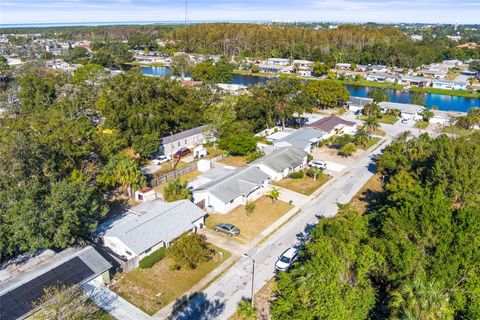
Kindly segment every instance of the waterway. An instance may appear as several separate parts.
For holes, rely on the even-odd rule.
[[[474,107],[480,107],[480,99],[476,98],[469,98],[439,94],[426,93],[425,104],[430,107],[436,106],[439,110],[452,111],[458,111],[465,112]],[[265,83],[271,79],[266,77],[242,75],[234,74],[231,83],[245,85],[253,85]],[[405,103],[410,103],[412,93],[406,92],[402,92],[401,90],[383,89],[390,95],[390,99],[392,102]],[[165,67],[142,67],[142,70],[145,75],[164,76],[170,76],[171,74],[170,70]],[[372,87],[355,86],[347,85],[345,86],[352,96],[363,97],[367,97],[369,91],[373,89]]]

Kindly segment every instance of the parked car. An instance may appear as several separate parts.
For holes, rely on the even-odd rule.
[[[293,248],[289,248],[280,256],[275,265],[276,272],[277,271],[287,271],[291,266],[293,262],[297,260],[298,256],[298,252],[297,249]]]
[[[184,148],[186,147],[180,149],[174,154],[174,158],[181,158],[186,156],[190,154],[191,152],[191,150],[187,148]]]
[[[196,147],[193,152],[194,158],[202,158],[207,156],[208,154],[208,152],[206,148],[200,147]]]
[[[238,228],[231,224],[227,223],[222,223],[215,225],[214,231],[221,232],[228,234],[230,236],[236,236],[240,234],[240,230]]]
[[[327,168],[327,163],[325,161],[317,160],[312,160],[308,165],[311,167],[318,168],[322,170],[326,170]]]
[[[161,155],[152,160],[152,164],[157,165],[167,162],[171,160],[171,156]]]
[[[408,119],[402,119],[401,122],[403,124],[408,124],[409,120],[408,122]]]

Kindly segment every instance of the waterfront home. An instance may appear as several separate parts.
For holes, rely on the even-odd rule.
[[[357,130],[355,122],[348,121],[338,117],[334,116],[329,116],[320,119],[312,123],[307,125],[307,127],[313,128],[325,134],[322,137],[323,140],[331,137],[338,134],[339,135],[347,134],[351,135],[355,134]]]
[[[269,58],[266,60],[266,64],[270,64],[282,66],[287,66],[291,65],[290,61],[289,59],[279,58]]]
[[[421,69],[417,71],[416,74],[422,76],[427,76],[431,77],[435,79],[444,79],[446,76],[448,72],[448,70],[444,69]]]
[[[233,95],[239,95],[243,94],[247,92],[248,87],[244,85],[238,84],[219,83],[217,86],[218,87],[224,92]]]
[[[399,111],[402,119],[405,119],[418,121],[423,119],[423,116],[421,114],[425,109],[425,107],[418,105],[401,103],[387,102],[380,102],[379,105],[381,108],[382,112],[386,112],[390,111],[395,110]]]
[[[443,125],[448,125],[454,123],[456,118],[460,116],[464,116],[468,113],[463,112],[447,111],[436,110],[432,110],[434,116],[428,121],[432,124]]]
[[[311,152],[312,147],[322,140],[325,133],[314,128],[309,127],[305,127],[295,131],[280,139],[273,141],[273,145],[279,147],[287,147],[291,146],[309,153]]]
[[[265,73],[279,73],[282,69],[282,67],[280,66],[275,65],[271,64],[259,64],[258,67],[259,67],[259,71]]]
[[[393,83],[397,82],[398,78],[397,76],[388,74],[386,73],[368,73],[366,76],[366,80],[370,81],[381,82],[386,82]]]
[[[451,90],[467,90],[468,83],[466,82],[459,81],[441,80],[434,80],[432,83],[432,88],[446,89]]]
[[[239,205],[244,205],[249,201],[254,201],[263,195],[269,184],[270,179],[269,175],[265,173],[255,166],[247,166],[232,171],[225,175],[220,175],[217,179],[207,183],[193,190],[193,200],[199,207],[204,208],[209,212],[227,213]]]
[[[363,109],[364,106],[368,104],[373,102],[373,99],[371,98],[362,97],[350,96],[349,100],[347,103],[350,111],[354,112],[355,113],[360,113]]]
[[[57,285],[64,285],[68,286],[81,285],[91,281],[101,284],[110,282],[109,269],[113,266],[91,246],[84,247],[71,247],[57,253],[51,250],[45,250],[34,255],[28,253],[24,254],[15,261],[11,261],[0,267],[0,319],[7,320],[24,319],[35,313],[41,307],[36,304],[43,295],[46,288]]]
[[[366,65],[357,65],[355,70],[354,71],[362,72],[366,72],[368,70],[368,66]]]
[[[201,126],[174,134],[166,136],[161,139],[161,143],[160,150],[164,155],[173,155],[177,151],[182,148],[187,148],[192,149],[212,139],[211,132],[207,128],[207,126]]]
[[[293,60],[293,65],[297,65],[301,67],[311,67],[313,65],[313,61],[305,60],[301,60],[295,59],[297,60]]]
[[[251,163],[251,166],[257,167],[269,176],[271,180],[278,181],[287,177],[293,172],[302,169],[307,163],[307,153],[294,147],[283,147],[277,149],[272,152],[257,159]]]
[[[430,86],[431,82],[431,80],[426,78],[420,77],[406,76],[402,76],[400,79],[399,83],[401,84],[408,85],[412,85],[420,87],[426,87]]]
[[[145,201],[138,205],[131,208],[126,212],[103,223],[98,227],[96,232],[102,246],[109,249],[115,256],[126,262],[132,267],[137,267],[140,260],[154,251],[160,248],[169,246],[171,242],[187,232],[193,232],[204,227],[204,220],[206,213],[188,200],[182,200],[168,203],[158,200]]]

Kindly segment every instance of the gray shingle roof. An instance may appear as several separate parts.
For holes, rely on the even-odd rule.
[[[104,236],[115,237],[119,239],[129,248],[139,255],[162,241],[168,243],[195,227],[192,223],[205,215],[205,212],[196,206],[189,200],[184,200],[168,203],[158,200],[142,202],[141,204],[130,209],[130,212],[120,219],[114,222],[111,227],[105,230]]]
[[[424,107],[419,105],[409,104],[400,103],[388,102],[380,102],[379,105],[382,109],[397,110],[398,110],[403,113],[415,114],[420,113],[426,108]]]
[[[286,137],[278,140],[274,142],[274,145],[287,146],[286,144],[297,148],[303,150],[315,140],[320,138],[325,134],[320,131],[313,128],[306,127],[308,128],[303,128],[296,131],[292,133]]]
[[[207,191],[220,200],[226,203],[240,196],[246,196],[259,187],[263,182],[269,178],[269,176],[261,171],[258,167],[244,167],[236,170],[227,176],[224,177],[206,184],[195,190],[193,192],[202,191]]]
[[[284,170],[288,168],[294,168],[302,164],[307,154],[305,151],[298,149],[294,147],[285,147],[279,149],[252,162],[253,165],[258,164],[263,164],[273,169],[278,172],[282,172]]]
[[[350,104],[356,106],[362,107],[368,104],[373,102],[373,99],[369,98],[362,97],[350,96],[349,101]]]
[[[162,139],[162,143],[164,144],[168,144],[194,135],[199,134],[205,131],[207,127],[208,126],[201,126],[195,128],[180,132],[179,133],[163,137]]]

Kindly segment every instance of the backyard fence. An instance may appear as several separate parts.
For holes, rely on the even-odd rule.
[[[185,167],[156,178],[148,179],[148,185],[152,188],[154,188],[171,180],[173,180],[179,177],[188,173],[196,170],[197,168],[197,163],[193,163]]]

